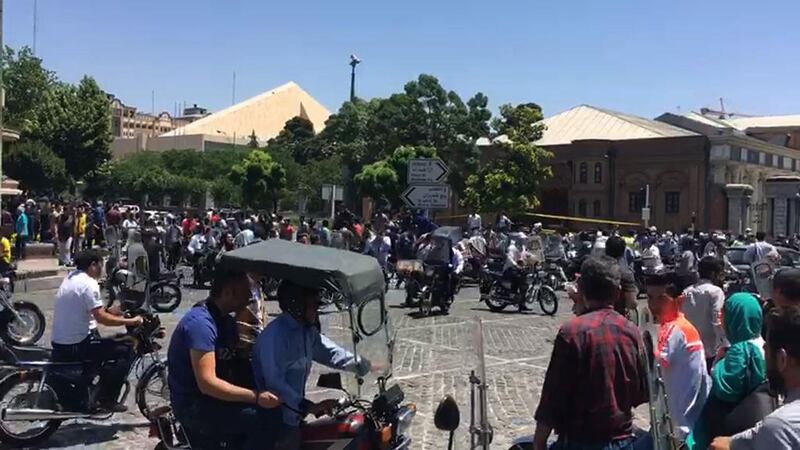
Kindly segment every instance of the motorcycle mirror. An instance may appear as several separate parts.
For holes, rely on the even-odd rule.
[[[446,395],[439,403],[435,412],[434,423],[437,429],[445,431],[453,432],[459,427],[460,419],[460,412],[457,403],[451,395]]]
[[[324,373],[319,376],[317,383],[317,387],[339,390],[344,390],[342,385],[341,374],[339,373]]]

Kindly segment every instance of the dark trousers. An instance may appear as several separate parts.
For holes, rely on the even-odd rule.
[[[126,342],[120,342],[110,338],[101,338],[95,329],[89,336],[78,344],[64,345],[53,343],[52,359],[56,362],[84,362],[83,376],[70,381],[76,386],[71,390],[74,395],[73,400],[79,404],[85,404],[87,399],[93,399],[95,403],[106,404],[113,404],[117,402],[118,396],[134,361],[134,352],[130,344]],[[99,375],[99,380],[96,390],[89,392],[89,384],[95,375]]]
[[[16,259],[20,260],[25,259],[26,248],[27,240],[27,236],[23,236],[17,235],[16,242],[15,240]]]
[[[204,396],[193,399],[190,404],[181,406],[173,405],[175,409],[175,415],[187,431],[188,437],[193,450],[204,450],[217,448],[221,439],[235,439],[244,450],[257,449],[273,449],[275,440],[280,432],[279,427],[282,423],[282,409],[278,408],[266,410],[250,404],[221,401]]]
[[[181,252],[182,248],[180,242],[170,244],[167,248],[167,266],[168,270],[174,270],[180,260]]]

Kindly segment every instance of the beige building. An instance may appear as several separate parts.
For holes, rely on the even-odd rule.
[[[190,122],[179,118],[173,118],[168,112],[162,112],[156,115],[139,112],[136,107],[126,105],[119,99],[114,96],[109,94],[108,96],[112,113],[112,136],[116,139],[135,139],[140,136],[144,136],[153,137],[173,130],[178,127]]]
[[[152,135],[142,133],[131,139],[116,139],[112,145],[112,153],[116,158],[133,152],[146,150],[161,151],[172,149],[193,149],[202,151],[239,145],[247,145],[250,135],[254,133],[261,144],[278,135],[287,121],[297,116],[309,119],[317,133],[323,128],[330,112],[314,98],[292,81],[283,85],[212,114],[208,115],[165,132]]]

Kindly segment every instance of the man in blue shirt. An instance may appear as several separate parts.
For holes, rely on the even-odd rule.
[[[272,418],[283,423],[277,424],[275,436],[280,436],[280,449],[300,449],[299,423],[308,413],[317,415],[331,411],[336,406],[337,400],[327,400],[317,403],[305,399],[305,387],[313,361],[334,369],[350,371],[363,376],[371,369],[369,361],[355,356],[320,333],[318,311],[320,300],[320,290],[304,288],[285,280],[280,284],[279,297],[282,314],[272,321],[257,338],[253,353],[253,369],[257,389],[274,392],[282,401],[282,417]]]
[[[208,299],[192,308],[179,322],[173,334],[168,351],[168,381],[172,406],[178,420],[192,433],[210,435],[216,431],[229,435],[244,435],[243,449],[261,448],[263,411],[258,408],[274,408],[280,404],[279,398],[266,390],[256,390],[236,385],[227,374],[231,373],[231,360],[237,339],[235,322],[229,314],[246,308],[250,301],[250,279],[245,273],[218,271]]]

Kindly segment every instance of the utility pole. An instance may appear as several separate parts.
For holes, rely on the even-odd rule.
[[[350,56],[351,75],[350,86],[350,102],[353,102],[355,99],[355,73],[356,67],[361,61],[356,55],[352,54]]]

